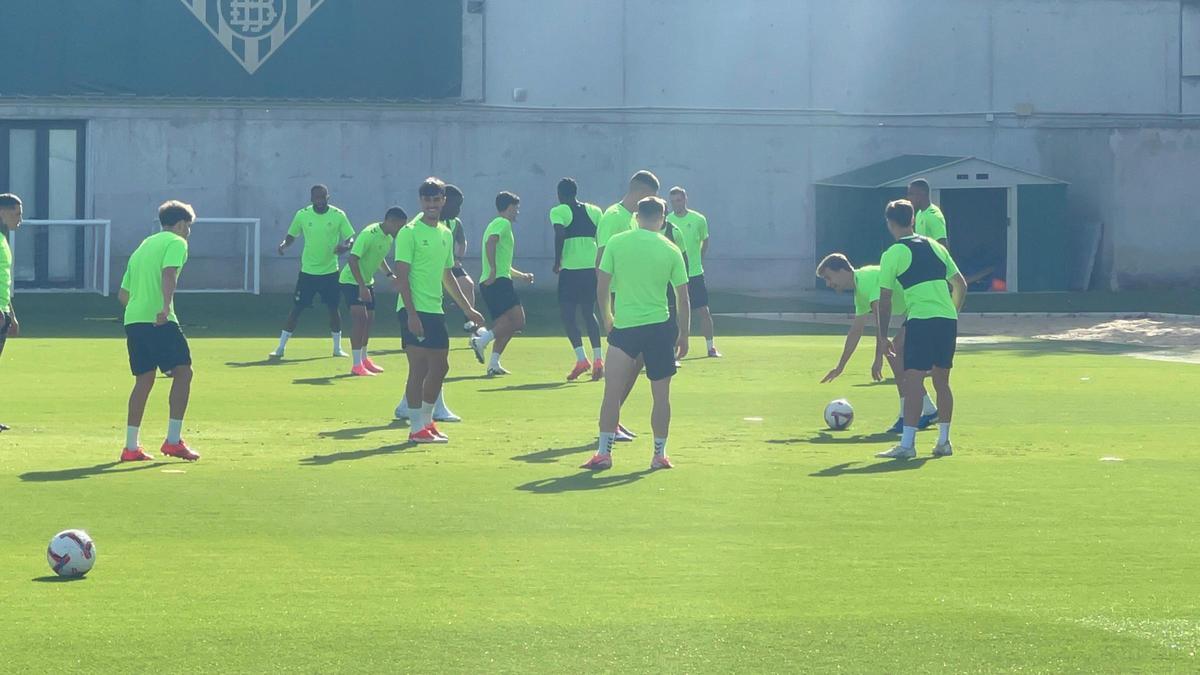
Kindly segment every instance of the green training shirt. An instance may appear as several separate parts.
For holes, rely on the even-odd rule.
[[[350,253],[359,259],[360,273],[368,286],[373,286],[375,282],[374,276],[394,244],[395,239],[384,231],[380,223],[374,223],[364,228],[356,238]],[[348,263],[342,270],[339,279],[339,283],[356,285],[358,284]]]
[[[503,217],[496,217],[485,229],[482,254],[482,273],[481,280],[486,280],[491,276],[492,270],[488,259],[487,250],[488,241],[494,236],[498,239],[495,256],[496,262],[496,278],[511,278],[512,272],[512,263],[515,245],[511,221]]]
[[[174,233],[164,230],[145,239],[130,257],[120,286],[129,296],[124,315],[124,324],[155,323],[162,306],[162,271],[168,268],[178,268],[176,282],[188,257],[188,241]],[[178,323],[174,310],[172,298],[167,321]]]
[[[954,261],[944,246],[932,239],[913,235],[899,240],[885,251],[881,259],[879,282],[881,288],[891,288],[898,283],[904,290],[904,300],[907,305],[907,315],[909,319],[947,318],[956,319],[958,314],[946,281],[957,275],[959,271]],[[917,257],[914,264],[914,252]]]
[[[683,249],[687,256],[689,278],[703,275],[702,255],[701,251],[703,243],[709,236],[707,219],[703,214],[690,210],[683,216],[679,216],[673,211],[668,213],[667,220],[678,228],[682,233],[682,239]]]
[[[938,206],[931,203],[929,207],[917,213],[915,219],[915,234],[935,240],[946,239],[947,235],[946,219]]]
[[[330,205],[325,213],[321,214],[316,213],[311,205],[297,212],[287,233],[294,237],[304,237],[304,246],[301,258],[301,272],[314,275],[326,275],[338,272],[338,259],[336,248],[339,243],[354,236],[353,227],[343,211],[334,206]]]
[[[442,281],[446,270],[454,267],[453,246],[453,235],[445,225],[429,226],[418,217],[400,229],[396,237],[396,248],[395,261],[410,264],[409,279],[412,296],[416,311],[434,314],[444,314]],[[397,310],[404,309],[404,301],[401,295],[397,301]]]
[[[603,214],[597,229],[597,247],[604,247],[612,236],[637,228],[632,212],[625,208],[622,202],[618,202],[607,209]]]
[[[854,271],[855,286],[854,295],[855,312],[857,316],[862,316],[872,313],[871,305],[880,299],[880,286],[879,281],[880,267],[876,265],[860,267]],[[892,315],[904,314],[906,310],[903,289],[897,284],[893,287],[892,304]]]
[[[605,248],[599,268],[612,276],[612,290],[619,299],[614,310],[614,327],[623,329],[666,322],[669,317],[667,298],[663,291],[668,285],[678,287],[688,282],[687,271],[680,249],[659,232],[652,232],[639,228],[612,236]]]
[[[4,230],[0,229],[0,313],[5,313],[10,310],[12,293],[12,271],[13,257],[7,238],[4,234]]]
[[[571,270],[594,269],[596,263],[597,243],[597,236],[585,237],[570,237],[564,240],[563,245],[561,264],[562,269]],[[551,209],[549,218],[552,225],[562,225],[569,232],[573,222],[573,213],[571,207],[566,204],[560,204]],[[598,206],[588,203],[583,203],[586,212],[599,233],[599,225],[603,217],[603,212]]]

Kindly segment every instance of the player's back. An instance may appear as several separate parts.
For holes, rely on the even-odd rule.
[[[130,295],[125,312],[125,324],[148,322],[153,323],[162,303],[162,270],[168,267],[182,268],[187,259],[188,241],[172,232],[162,231],[145,239],[130,256],[120,287]],[[169,321],[175,321],[172,303]]]
[[[606,248],[600,269],[612,275],[612,289],[616,296],[615,324],[620,328],[664,321],[668,319],[668,301],[663,289],[673,284],[685,283],[687,278],[682,254],[679,248],[660,233],[639,228],[612,236]]]

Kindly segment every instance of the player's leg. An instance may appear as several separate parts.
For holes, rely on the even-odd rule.
[[[409,401],[420,400],[419,415],[424,426],[422,432],[433,439],[427,442],[445,442],[449,439],[438,430],[434,420],[435,410],[440,397],[445,378],[449,370],[449,337],[444,314],[418,313],[425,334],[419,349],[424,352],[425,362],[425,373],[419,391],[409,391]]]
[[[154,385],[156,376],[156,365],[152,342],[153,324],[133,324],[125,326],[127,338],[127,348],[130,371],[136,380],[129,396],[127,412],[127,431],[125,445],[120,456],[120,461],[143,461],[152,459],[140,445],[139,433],[147,402]]]
[[[317,291],[316,284],[312,281],[313,277],[302,272],[298,277],[293,299],[293,305],[285,322],[285,326],[281,332],[277,348],[267,356],[274,358],[282,358],[287,344],[298,325],[299,318],[303,311],[312,306],[313,299]]]
[[[903,352],[906,333],[903,323],[893,340],[894,355],[887,355],[886,358],[893,373],[894,380],[897,390],[899,402],[898,414],[894,425],[888,429],[888,433],[901,434],[904,426],[904,404],[905,398],[903,386],[904,372],[904,365]]]
[[[931,326],[928,320],[911,319],[906,322],[902,346],[899,352],[903,359],[903,372],[901,386],[901,394],[903,398],[903,420],[901,442],[889,451],[878,453],[877,457],[897,459],[908,459],[915,456],[915,437],[922,410],[922,395],[926,373],[933,367],[934,345],[931,339]]]
[[[169,396],[169,418],[167,435],[161,449],[162,454],[190,461],[196,461],[201,456],[189,448],[182,438],[183,423],[188,405],[193,377],[192,362],[189,345],[178,325],[174,323],[168,323],[161,326],[155,326],[155,336],[158,352],[158,368],[164,372],[171,372],[172,384]]]
[[[9,315],[6,313],[0,313],[0,356],[2,356],[7,337],[7,335],[10,319]],[[8,426],[0,422],[0,432],[9,430]]]
[[[653,403],[651,421],[654,438],[654,454],[650,469],[668,469],[673,467],[667,454],[667,443],[671,418],[670,387],[671,380],[676,372],[675,361],[678,328],[676,324],[669,322],[649,328],[648,344],[644,354],[647,376],[650,380]]]
[[[365,328],[363,334],[361,351],[363,359],[363,366],[369,371],[377,374],[384,372],[383,368],[375,363],[368,354],[368,346],[372,331],[375,318],[374,301],[374,292],[371,288],[371,302],[366,306],[365,317]]]
[[[328,309],[331,337],[333,345],[332,356],[342,357],[346,356],[341,345],[342,332],[340,311],[341,299],[337,273],[320,277],[320,287],[319,291],[323,302]]]
[[[576,319],[580,307],[573,300],[560,297],[559,302],[560,317],[567,337],[573,349],[577,363],[567,377],[567,381],[573,381],[590,370],[592,366],[588,359],[583,346],[581,331]]]
[[[471,306],[475,306],[476,298],[476,283],[467,271],[461,267],[457,267],[454,273],[458,279],[460,288],[465,298],[470,302]],[[469,332],[472,332],[479,327],[468,320],[464,325],[464,328],[470,325]]]
[[[714,324],[709,305],[709,299],[704,275],[698,275],[689,279],[688,287],[689,293],[689,302],[693,316],[698,317],[701,333],[706,341],[707,355],[711,358],[720,358],[721,356],[715,345],[715,333]]]
[[[526,322],[526,318],[523,306],[517,304],[504,311],[497,323],[496,338],[493,344],[491,358],[488,369],[488,374],[495,375],[508,374],[508,371],[503,368],[500,361],[502,354],[516,333],[524,329]]]
[[[358,376],[374,376],[374,371],[367,369],[364,363],[365,359],[364,351],[366,346],[368,326],[368,311],[365,304],[355,304],[350,306],[350,310],[352,321],[351,343],[353,360],[351,374]]]
[[[945,457],[953,454],[949,436],[954,406],[954,399],[950,384],[950,374],[953,367],[953,360],[956,349],[957,333],[957,321],[952,319],[937,319],[937,328],[936,346],[932,374],[933,385],[937,394],[939,438],[933,452],[934,457]]]
[[[611,468],[613,446],[616,440],[621,408],[625,393],[625,383],[629,380],[635,378],[639,369],[638,361],[617,345],[630,336],[627,332],[616,328],[610,336],[610,347],[608,353],[608,375],[605,380],[603,397],[598,421],[599,431],[598,449],[595,455],[580,468],[600,470]]]
[[[579,280],[576,299],[576,303],[582,312],[584,324],[592,351],[592,381],[596,381],[604,377],[604,363],[599,322],[596,312],[596,300],[597,278],[595,269],[579,271]]]

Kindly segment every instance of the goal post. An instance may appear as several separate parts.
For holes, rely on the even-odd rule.
[[[194,220],[188,242],[188,260],[180,277],[177,293],[246,293],[259,295],[261,290],[261,221],[257,218],[237,218],[205,217]],[[160,227],[156,224],[153,231],[160,231]]]
[[[111,274],[111,220],[65,220],[25,219],[16,231],[8,234],[14,262],[14,289],[16,293],[96,293],[106,297],[110,294]]]

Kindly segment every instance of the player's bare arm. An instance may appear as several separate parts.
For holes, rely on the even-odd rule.
[[[169,315],[174,293],[175,292],[179,268],[175,267],[168,267],[163,269],[162,274],[162,292],[163,302],[162,307],[156,318],[155,325],[162,325],[166,323]]]
[[[822,384],[832,382],[842,374],[851,357],[856,350],[864,332],[868,315],[863,315],[855,318],[847,334],[842,354],[836,367],[829,371],[821,381]],[[874,307],[878,303],[872,303]]]
[[[599,308],[599,316],[604,333],[612,333],[613,317],[610,304],[611,296],[611,286],[612,278],[611,274],[601,270],[597,270],[597,304]]]
[[[453,275],[452,270],[448,269],[444,271],[442,281],[443,286],[458,306],[463,312],[469,320],[481,325],[486,323],[484,318],[473,306],[466,298],[461,288],[457,278]]]

